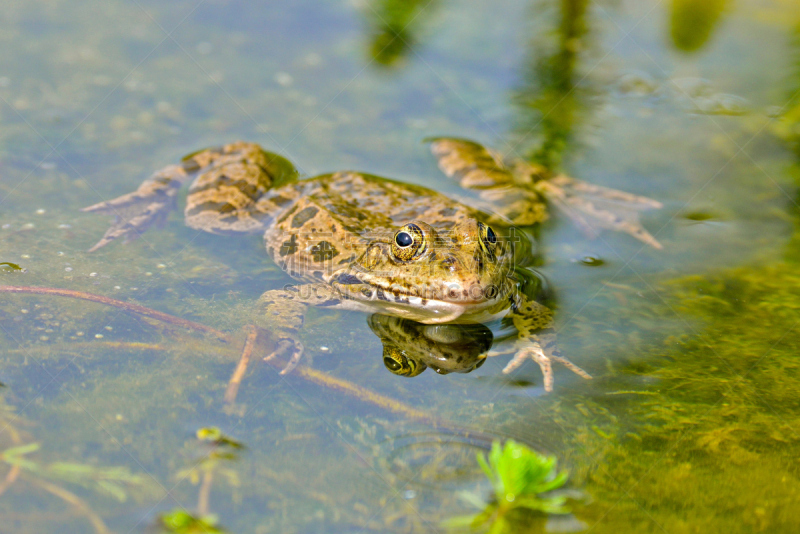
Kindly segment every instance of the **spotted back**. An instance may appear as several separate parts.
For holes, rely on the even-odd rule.
[[[425,221],[435,228],[445,230],[466,219],[475,216],[476,211],[426,188],[396,182],[360,173],[345,171],[313,178],[299,182],[302,192],[286,187],[275,190],[272,194],[296,198],[293,202],[265,231],[266,250],[281,268],[295,278],[307,281],[328,280],[333,273],[346,267],[365,251],[367,244],[377,236],[392,235],[402,225],[415,220]]]

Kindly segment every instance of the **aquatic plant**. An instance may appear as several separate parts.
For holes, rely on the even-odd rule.
[[[159,526],[164,533],[177,534],[222,534],[227,531],[217,526],[217,517],[212,515],[198,517],[183,510],[175,510],[164,514],[159,517]]]
[[[68,490],[50,481],[63,481],[87,488],[114,498],[121,503],[127,500],[127,489],[137,486],[142,487],[146,485],[144,478],[129,471],[127,467],[102,467],[76,463],[59,462],[48,464],[43,464],[31,459],[30,455],[40,450],[40,444],[35,442],[13,446],[0,452],[0,461],[11,467],[0,487],[0,495],[22,475],[30,483],[54,495],[75,508],[77,512],[86,517],[92,525],[96,533],[105,534],[109,532],[101,517],[89,507],[84,500]],[[13,427],[11,432],[16,441],[20,437]]]
[[[197,430],[196,435],[197,440],[210,449],[198,459],[194,461],[194,465],[177,473],[177,478],[182,479],[188,478],[193,484],[201,483],[198,494],[197,515],[192,514],[182,509],[177,509],[159,516],[157,527],[161,528],[163,532],[184,534],[199,533],[221,533],[225,532],[222,528],[217,526],[217,517],[209,512],[211,489],[215,475],[219,475],[225,478],[230,486],[239,487],[239,479],[236,471],[224,467],[224,463],[238,460],[239,456],[237,452],[246,449],[243,444],[224,435],[218,427],[204,427]]]
[[[509,512],[525,510],[547,514],[567,514],[571,512],[566,503],[568,497],[561,495],[547,495],[547,493],[562,487],[568,479],[567,471],[557,472],[557,459],[553,456],[542,455],[522,444],[509,440],[502,446],[498,440],[493,443],[488,457],[480,452],[477,456],[477,461],[491,483],[494,494],[488,503],[473,493],[460,493],[463,500],[476,507],[482,509],[478,514],[453,518],[445,522],[445,526],[453,528],[465,528],[476,529],[488,525],[490,533],[507,532],[511,523],[508,518]]]

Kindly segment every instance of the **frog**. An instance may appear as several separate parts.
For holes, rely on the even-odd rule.
[[[557,346],[552,311],[521,289],[521,279],[515,265],[515,228],[533,226],[549,218],[548,206],[553,205],[592,237],[601,229],[621,230],[655,249],[662,245],[640,224],[639,213],[662,205],[649,198],[583,182],[519,158],[505,158],[495,151],[469,139],[442,137],[427,140],[440,169],[470,194],[456,199],[429,188],[355,171],[341,171],[304,178],[289,160],[252,142],[240,141],[187,154],[179,163],[167,165],[146,178],[134,192],[84,208],[84,212],[112,214],[115,218],[103,237],[88,251],[94,252],[117,240],[132,241],[154,225],[162,225],[175,207],[181,186],[190,182],[183,219],[188,227],[216,234],[261,234],[271,260],[298,283],[265,292],[257,301],[253,319],[258,327],[269,332],[273,347],[264,359],[285,362],[282,373],[287,374],[300,362],[305,350],[300,335],[308,307],[377,313],[429,325],[506,321],[517,329],[512,358],[502,371],[509,374],[529,359],[537,363],[542,373],[545,392],[554,389],[553,362],[559,363],[587,380],[592,376],[566,358]]]
[[[480,323],[464,323],[426,324],[394,316],[373,313],[367,320],[368,326],[381,340],[383,347],[382,355],[384,366],[393,374],[406,377],[416,377],[429,368],[438,374],[443,375],[451,373],[469,373],[481,367],[490,353],[494,338],[491,329]]]

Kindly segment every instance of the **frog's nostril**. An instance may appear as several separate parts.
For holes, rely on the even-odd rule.
[[[442,267],[452,272],[458,271],[459,263],[456,257],[452,255],[447,255],[441,262]]]

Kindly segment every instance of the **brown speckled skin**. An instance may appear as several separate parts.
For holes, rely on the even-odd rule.
[[[489,211],[470,207],[424,187],[405,184],[361,173],[346,171],[299,180],[292,163],[251,143],[238,142],[186,156],[181,164],[166,167],[153,174],[134,192],[84,210],[114,214],[117,218],[93,251],[120,237],[129,240],[167,217],[182,184],[192,178],[185,213],[187,226],[214,233],[263,233],[267,251],[279,267],[304,284],[266,292],[261,298],[257,322],[272,332],[277,348],[273,354],[290,358],[286,371],[296,364],[304,350],[297,337],[307,305],[381,313],[428,324],[484,321],[509,315],[520,333],[516,356],[507,369],[511,369],[530,356],[544,370],[546,390],[552,389],[551,358],[560,361],[582,376],[589,376],[558,355],[555,345],[550,311],[519,293],[513,267],[513,249],[501,236],[490,240],[487,225],[533,224],[546,218],[544,198],[551,194],[545,170],[522,161],[506,167],[494,153],[471,141],[442,138],[431,143],[443,172],[460,180],[463,187],[476,190]],[[414,255],[396,248],[395,233],[409,223],[414,230]],[[650,200],[616,191],[632,203]],[[557,190],[570,202],[569,187]],[[589,211],[611,217],[591,205]]]

